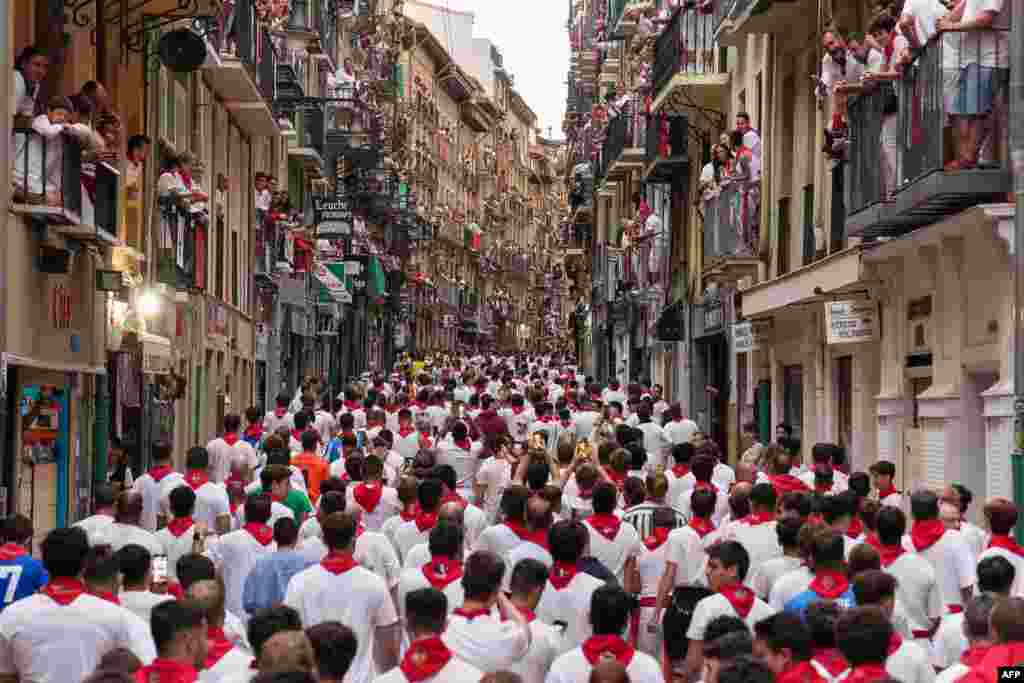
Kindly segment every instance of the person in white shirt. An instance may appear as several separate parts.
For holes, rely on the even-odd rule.
[[[664,432],[666,437],[672,445],[683,443],[692,443],[694,435],[699,431],[698,425],[693,421],[688,419],[684,419],[679,404],[672,404],[665,414],[668,421],[664,426]]]
[[[1002,557],[1012,565],[1015,571],[1015,578],[1011,594],[1015,596],[1024,596],[1024,548],[1012,537],[1018,518],[1018,507],[1010,500],[1003,498],[994,498],[985,505],[984,512],[991,534],[985,549],[979,555],[979,563],[990,557]]]
[[[352,629],[356,636],[358,648],[346,679],[354,683],[367,683],[372,680],[374,669],[371,653],[380,652],[378,661],[383,670],[388,670],[398,662],[398,616],[387,585],[380,577],[358,565],[353,556],[357,527],[357,519],[345,513],[332,513],[321,521],[323,537],[329,552],[319,563],[295,575],[288,584],[284,604],[296,609],[307,628],[328,621],[338,621]]]
[[[415,458],[420,449],[420,433],[413,424],[413,418],[412,411],[407,408],[402,408],[398,413],[398,427],[394,434],[394,442],[393,447],[405,461]]]
[[[932,651],[932,664],[938,669],[945,669],[956,663],[968,648],[969,644],[964,633],[964,612],[948,613],[943,617],[933,638]],[[991,596],[994,601],[1001,601],[1009,598],[1016,577],[1014,567],[1005,557],[994,556],[989,557],[978,563],[977,571],[979,595]]]
[[[420,567],[406,567],[401,573],[398,584],[397,597],[400,615],[402,614],[406,596],[413,591],[423,588],[432,587],[444,593],[448,601],[449,612],[462,604],[465,596],[462,583],[463,569],[463,531],[461,526],[440,518],[437,525],[430,531],[428,545],[430,557],[428,562]]]
[[[515,393],[510,400],[510,407],[501,409],[497,412],[506,422],[509,432],[516,443],[525,443],[528,437],[530,424],[534,421],[535,415],[533,409],[525,403],[523,396]]]
[[[796,514],[785,514],[776,520],[775,527],[776,540],[782,551],[782,555],[765,561],[756,566],[752,566],[745,583],[763,600],[768,602],[771,588],[784,575],[800,567],[803,562],[798,537],[800,530],[804,523]]]
[[[202,447],[192,447],[186,457],[186,471],[184,484],[192,488],[196,495],[195,511],[191,514],[195,520],[222,535],[231,530],[231,520],[230,503],[225,485],[212,481],[209,473],[210,461],[208,450]],[[165,480],[165,484],[161,486],[161,512],[167,513],[167,503],[170,492],[182,483],[172,480]]]
[[[637,410],[638,424],[636,428],[643,433],[643,445],[648,457],[647,467],[653,472],[658,466],[665,467],[667,461],[668,449],[671,444],[662,427],[652,422],[651,407],[644,402]]]
[[[658,608],[658,600],[660,584],[666,572],[669,545],[667,541],[675,527],[676,519],[675,513],[668,507],[656,508],[653,514],[651,534],[643,539],[644,549],[636,561],[635,567],[636,577],[629,577],[628,585],[640,585],[639,605],[630,622],[630,640],[642,651],[652,656],[660,657],[662,652],[661,630],[656,619],[662,614]],[[674,583],[674,576],[668,579]]]
[[[515,467],[517,463],[512,450],[512,440],[507,434],[500,434],[494,440],[494,455],[482,462],[476,477],[475,499],[478,506],[482,507],[487,516],[488,521],[493,524],[496,520],[499,506],[504,490],[511,482]]]
[[[165,593],[155,593],[150,590],[153,584],[152,557],[147,549],[139,545],[131,544],[120,549],[115,558],[121,575],[122,587],[118,597],[121,605],[141,618],[148,625],[153,607],[174,597]]]
[[[699,601],[695,608],[686,635],[689,640],[686,667],[694,675],[702,669],[704,630],[711,620],[720,615],[736,615],[751,627],[776,611],[757,597],[752,590],[743,585],[749,566],[749,556],[745,548],[737,542],[727,540],[708,548],[707,582],[714,594]]]
[[[154,534],[142,527],[141,522],[144,509],[144,498],[139,494],[131,491],[121,493],[118,498],[115,522],[102,528],[95,536],[95,545],[108,545],[114,554],[121,548],[129,544],[135,544],[143,546],[153,555],[160,555],[163,551],[162,545]]]
[[[560,652],[566,652],[579,645],[591,635],[589,623],[579,617],[589,610],[593,592],[604,584],[601,580],[580,570],[579,563],[587,544],[588,532],[580,522],[561,521],[554,524],[549,531],[549,550],[554,560],[548,580],[536,609],[537,617],[547,623],[562,629],[563,637]]]
[[[838,446],[828,443],[817,443],[812,448],[811,453],[812,463],[809,469],[797,476],[809,490],[815,490],[815,474],[819,466],[823,466],[830,470],[832,475],[832,493],[840,493],[848,488],[848,476],[837,469],[833,461],[833,455]]]
[[[529,538],[522,541],[509,552],[506,561],[508,566],[513,568],[526,558],[540,562],[545,567],[550,569],[554,562],[552,555],[548,550],[548,534],[551,526],[554,522],[551,502],[540,496],[533,496],[527,501],[526,526],[530,533]],[[507,573],[507,579],[511,581],[511,575]]]
[[[917,643],[894,634],[885,663],[886,671],[891,677],[904,683],[933,683],[935,675],[926,650]],[[888,619],[892,620],[896,599],[897,580],[890,574],[880,570],[867,570],[857,574],[853,581],[853,590],[858,608],[873,607],[879,608]]]
[[[208,553],[223,578],[226,591],[226,609],[244,622],[249,618],[241,603],[245,579],[259,558],[275,551],[276,545],[273,541],[273,529],[266,524],[271,516],[271,498],[267,493],[250,496],[244,504],[246,524],[240,529],[222,536],[208,549]]]
[[[376,683],[445,683],[458,681],[479,682],[484,672],[458,657],[448,646],[442,636],[447,626],[448,604],[444,594],[434,588],[422,588],[408,593],[404,607],[406,630],[411,643],[398,666],[372,680]]]
[[[236,414],[229,414],[224,417],[224,434],[210,441],[205,448],[209,454],[210,468],[210,479],[216,483],[223,483],[231,473],[233,463],[240,461],[246,465],[252,472],[259,464],[259,458],[255,450],[248,442],[241,438],[240,432],[241,426],[241,417]]]
[[[732,528],[732,538],[742,544],[747,550],[749,557],[751,570],[758,568],[764,563],[782,556],[782,549],[778,542],[776,530],[777,523],[775,519],[776,501],[775,489],[769,482],[753,485],[750,494],[751,514],[741,520],[737,520]]]
[[[80,681],[95,670],[104,654],[114,648],[127,648],[146,665],[157,656],[148,626],[130,611],[89,593],[80,578],[89,549],[88,537],[83,529],[71,527],[55,529],[43,540],[41,556],[50,580],[39,592],[9,605],[0,614],[0,675],[9,680],[32,681]]]
[[[536,618],[535,610],[547,583],[549,572],[549,568],[537,560],[526,558],[512,565],[511,576],[508,582],[510,592],[509,597],[510,602],[528,622],[530,630],[530,645],[526,655],[510,666],[507,670],[520,676],[523,683],[544,683],[546,675],[559,651],[562,636],[558,629]]]
[[[419,510],[414,519],[401,524],[394,530],[393,544],[400,560],[403,561],[413,547],[426,541],[430,530],[436,523],[441,499],[443,492],[443,485],[438,479],[426,479],[419,483],[417,489],[417,497],[419,504]]]
[[[961,533],[975,557],[979,557],[988,545],[989,533],[967,519],[970,505],[974,498],[973,493],[962,484],[954,483],[947,486],[940,497],[941,503],[949,503],[955,506],[958,512],[958,521],[954,528],[958,529]]]
[[[712,515],[712,522],[719,527],[729,510],[727,490],[712,481],[715,465],[714,459],[708,454],[696,456],[691,462],[691,472],[683,478],[681,486],[682,492],[675,501],[675,507],[689,517],[692,494],[696,489],[706,489],[714,492],[716,496],[714,513]],[[688,485],[687,481],[692,481],[693,485]]]
[[[485,528],[477,540],[474,551],[481,550],[493,552],[505,560],[513,548],[528,540],[542,540],[530,531],[526,523],[527,503],[530,497],[529,489],[517,484],[504,489],[501,500],[502,522]]]
[[[383,480],[384,465],[379,457],[371,455],[365,459],[364,481],[354,482],[346,487],[348,502],[347,509],[353,506],[359,507],[364,525],[371,531],[379,531],[386,521],[400,512],[403,506],[395,489],[385,485]]]
[[[104,529],[115,521],[115,515],[114,508],[116,496],[113,486],[108,483],[100,482],[95,485],[93,490],[92,515],[74,524],[75,526],[83,529],[89,538],[90,545],[96,545],[97,539],[101,536]]]
[[[325,445],[329,442],[337,428],[336,419],[330,412],[317,405],[317,401],[312,396],[304,396],[302,400],[304,412],[311,417],[311,423],[306,426],[317,432],[320,437],[320,444]]]
[[[590,676],[593,669],[605,660],[616,660],[624,666],[631,683],[664,683],[663,672],[657,660],[645,653],[638,651],[620,637],[627,625],[632,609],[633,598],[620,587],[607,585],[599,588],[593,593],[587,616],[594,634],[578,646],[555,659],[545,683],[574,683],[585,680],[593,680]]]
[[[894,463],[887,461],[881,460],[872,464],[869,471],[872,476],[872,482],[877,494],[880,505],[903,508],[903,494],[895,488],[894,481],[896,472]]]
[[[599,561],[621,582],[627,572],[634,572],[636,559],[643,550],[643,544],[637,531],[632,525],[623,523],[621,518],[614,513],[618,499],[618,491],[612,483],[602,482],[594,486],[592,502],[594,513],[583,522],[588,532],[591,555]]]
[[[581,393],[580,408],[573,417],[573,421],[575,428],[575,432],[577,441],[590,438],[594,428],[600,417],[600,413],[594,410],[594,406],[592,400],[584,394]]]
[[[157,532],[156,537],[163,547],[163,555],[167,558],[168,579],[177,580],[177,565],[180,558],[190,553],[201,550],[208,527],[196,525],[193,514],[195,509],[196,495],[189,486],[180,486],[171,492],[169,499],[170,512],[173,516],[169,524]]]
[[[283,428],[290,432],[294,427],[293,420],[293,416],[288,409],[288,405],[291,400],[287,394],[282,393],[277,396],[275,401],[276,405],[275,409],[268,412],[264,418],[263,425],[265,433],[275,433]]]
[[[229,676],[251,671],[253,659],[248,650],[237,645],[229,638],[225,629],[226,613],[224,602],[224,588],[222,582],[207,579],[193,583],[185,593],[185,597],[205,614],[208,650],[199,679],[200,683],[220,683]]]
[[[904,536],[903,545],[907,551],[916,553],[928,560],[935,570],[946,609],[952,611],[959,611],[965,599],[969,598],[976,579],[976,559],[959,531],[947,528],[939,518],[939,500],[935,493],[927,490],[921,490],[912,494],[910,505],[914,521],[908,536]]]
[[[525,616],[509,602],[501,587],[506,564],[493,552],[478,551],[467,557],[462,578],[464,597],[463,604],[452,611],[442,639],[456,656],[485,672],[498,671],[512,666],[526,656],[531,642],[531,630]]]
[[[963,614],[962,631],[967,647],[959,659],[940,672],[935,679],[936,683],[955,683],[980,664],[995,643],[991,627],[991,614],[996,601],[991,594],[975,595],[966,605]]]
[[[468,427],[461,421],[455,423],[448,438],[443,439],[438,445],[437,465],[451,465],[455,470],[458,484],[457,488],[459,495],[468,498],[473,493],[477,471],[480,465],[480,453],[482,449],[482,443],[470,440]]]
[[[132,490],[141,495],[143,500],[143,510],[141,520],[142,527],[149,531],[156,531],[158,524],[162,487],[171,484],[164,479],[183,481],[182,475],[174,470],[171,463],[172,457],[172,448],[169,443],[161,442],[153,445],[152,452],[154,466],[148,471],[135,480]]]

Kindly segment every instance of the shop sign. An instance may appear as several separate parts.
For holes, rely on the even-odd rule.
[[[720,299],[706,304],[704,310],[704,329],[705,333],[715,330],[722,327],[724,323],[724,308]]]
[[[344,281],[334,269],[322,263],[317,263],[315,267],[314,275],[327,291],[331,298],[338,303],[352,303],[352,297],[346,286]]]
[[[147,374],[158,375],[171,374],[171,350],[169,342],[162,338],[149,336],[142,339],[142,371]]]
[[[266,361],[268,354],[268,347],[270,331],[270,326],[266,323],[260,322],[255,324],[255,358],[259,361]]]
[[[749,352],[759,350],[767,343],[772,327],[771,320],[760,320],[756,321],[746,321],[733,324],[732,328],[733,344],[733,352],[738,353]]]
[[[214,303],[208,303],[207,310],[208,319],[207,332],[208,336],[223,337],[227,336],[227,309],[222,305]]]
[[[352,236],[353,226],[353,218],[351,205],[347,200],[328,197],[313,197],[314,219],[316,226],[316,239],[341,239]]]
[[[834,345],[874,341],[877,337],[878,321],[877,301],[868,299],[863,300],[839,301],[826,302],[825,307],[827,342],[828,345]]]

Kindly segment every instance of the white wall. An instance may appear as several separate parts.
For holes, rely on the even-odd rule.
[[[459,65],[470,70],[476,60],[473,36],[473,26],[476,16],[471,12],[459,12],[426,3],[409,0],[404,4],[404,14],[409,17],[424,24]]]

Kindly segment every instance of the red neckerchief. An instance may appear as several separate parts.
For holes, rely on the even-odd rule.
[[[741,619],[745,619],[750,612],[754,604],[755,598],[754,593],[748,588],[738,583],[728,585],[720,586],[718,592],[725,597]]]
[[[628,666],[635,653],[635,649],[617,635],[601,635],[588,638],[582,645],[582,650],[585,657],[592,666],[596,666],[605,655],[612,655],[622,666]]]
[[[560,561],[555,561],[549,575],[549,581],[555,590],[559,591],[563,589],[569,584],[579,571],[578,566],[574,563],[571,564]]]
[[[652,551],[656,550],[665,543],[671,530],[667,528],[660,527],[653,530],[651,535],[644,539],[644,543],[647,548]]]
[[[811,513],[806,520],[807,523],[824,525],[825,524],[823,516],[819,513]]]
[[[297,429],[293,429],[291,432],[291,438],[295,439],[296,441],[301,442],[302,435],[302,431],[301,431]]]
[[[560,420],[560,423],[563,429],[569,429],[572,425],[572,421],[570,420]]]
[[[1001,548],[1011,552],[1019,556],[1024,556],[1024,548],[1008,535],[999,535],[993,534],[990,538],[987,548]]]
[[[428,564],[424,565],[422,572],[424,576],[433,588],[441,591],[454,581],[462,577],[463,573],[463,562],[451,558],[434,555]]]
[[[355,486],[353,492],[353,498],[366,512],[372,514],[382,498],[383,486],[381,482],[367,483],[363,482]]]
[[[808,491],[806,484],[798,478],[789,474],[783,474],[770,477],[770,481],[780,495],[786,493],[797,491],[804,492]]]
[[[555,419],[554,416],[547,415],[540,417],[539,416],[538,421],[542,423],[552,423],[556,421],[556,417]]]
[[[159,465],[150,469],[148,473],[156,482],[159,482],[166,477],[174,472],[173,468],[169,465]]]
[[[249,522],[244,525],[243,529],[249,533],[261,546],[268,546],[273,540],[273,530],[268,525],[254,522]]]
[[[27,550],[23,547],[14,543],[4,543],[0,548],[0,561],[8,561],[13,560],[19,557],[27,555]]]
[[[846,532],[846,536],[853,540],[857,539],[864,533],[864,526],[862,521],[859,516],[854,516],[852,519]]]
[[[418,505],[413,504],[411,508],[403,509],[400,513],[400,517],[403,522],[406,522],[415,520],[419,512]]]
[[[808,588],[821,597],[827,600],[833,600],[837,598],[849,589],[849,580],[843,573],[836,571],[827,570],[816,573]]]
[[[598,533],[610,542],[614,542],[619,532],[622,522],[621,518],[613,514],[593,514],[584,521]]]
[[[399,427],[398,434],[399,438],[403,439],[407,438],[410,434],[415,433],[415,429],[411,427]]]
[[[890,495],[899,493],[895,486],[891,484],[885,489],[878,489],[878,495],[879,501],[883,500]]]
[[[467,621],[471,621],[477,617],[490,615],[490,610],[486,608],[479,608],[471,610],[463,607],[460,607],[453,610],[453,614],[464,617]]]
[[[511,409],[512,413],[517,416],[523,413],[525,409],[525,406],[512,406]]]
[[[121,605],[119,598],[115,593],[108,591],[91,591],[91,594],[109,603],[117,605]]]
[[[932,520],[914,521],[912,525],[910,534],[913,545],[917,552],[922,552],[938,542],[947,530],[943,522],[938,519],[930,519]]]
[[[883,50],[886,66],[890,66],[891,64],[895,46],[895,40],[897,36],[896,31],[892,31]]]
[[[865,542],[869,545],[873,547],[880,552],[883,546],[876,532],[869,532],[865,538]]]
[[[239,441],[240,437],[238,433],[232,432],[234,433],[227,433],[222,436],[222,440],[230,446],[234,447],[233,446]]]
[[[49,597],[62,606],[68,605],[81,595],[87,592],[85,585],[80,581],[76,579],[68,577],[57,577],[50,580],[39,592]]]
[[[464,439],[458,440],[453,441],[454,445],[459,448],[465,451],[470,452],[472,445],[472,441],[468,438]]]
[[[209,476],[207,471],[203,470],[189,470],[185,476],[185,481],[193,490],[197,490],[205,484],[209,482]]]
[[[763,511],[759,512],[753,512],[744,517],[742,521],[751,526],[755,526],[775,521],[775,516],[773,512],[769,511]]]
[[[809,661],[800,661],[794,663],[776,676],[775,683],[821,683],[822,678],[809,663]]]
[[[834,678],[848,669],[849,665],[840,651],[836,648],[815,649],[812,659],[829,673]]]
[[[696,481],[695,483],[694,490],[700,489],[704,489],[712,491],[718,495],[719,491],[718,487],[709,481]]]
[[[899,650],[902,645],[903,641],[902,637],[898,633],[894,632],[891,635],[889,643],[887,652],[888,656],[892,656],[894,654]]]
[[[433,529],[437,522],[438,514],[436,511],[432,513],[427,513],[420,510],[415,518],[415,524],[419,532],[425,532]]]
[[[248,426],[245,431],[245,436],[251,438],[258,440],[261,439],[264,431],[262,425],[258,423],[255,423]]]
[[[827,494],[833,489],[833,484],[828,482],[815,482],[814,489],[816,493],[823,494]]]
[[[441,500],[441,505],[448,503],[456,503],[464,509],[468,506],[468,501],[453,491],[448,490]]]
[[[578,495],[579,499],[587,500],[591,499],[593,495],[593,487],[587,489],[580,489]]]
[[[451,653],[440,637],[435,635],[413,641],[400,662],[399,667],[403,675],[412,683],[419,683],[435,676],[444,668],[452,657]]]
[[[888,567],[903,555],[905,551],[902,546],[898,544],[894,545],[883,545],[879,540],[877,545],[871,544],[875,547],[879,554],[882,567]]]
[[[844,683],[873,683],[890,677],[883,663],[871,663],[865,664],[852,668],[844,680]]]
[[[710,519],[691,516],[691,517],[687,525],[696,532],[700,538],[703,538],[715,530],[715,526]]]
[[[683,464],[677,464],[672,467],[672,472],[675,477],[680,479],[684,477],[690,473],[690,469],[689,465]]]
[[[605,474],[620,491],[624,486],[627,476],[627,472],[620,473],[615,471],[610,467],[605,469]]]
[[[421,433],[418,443],[419,448],[424,449],[429,449],[433,447],[432,440],[428,435]]]
[[[198,680],[198,672],[190,665],[172,660],[157,658],[149,665],[141,668],[135,672],[135,680],[139,683],[149,683],[154,680],[160,683],[193,683]]]
[[[339,575],[357,566],[357,564],[350,553],[338,552],[330,551],[323,559],[320,563],[323,568],[334,575]]]
[[[209,627],[207,636],[208,652],[203,668],[208,669],[212,667],[235,646],[227,637],[223,628],[217,628]]]
[[[275,417],[279,419],[283,418],[287,413],[287,407],[277,407],[274,411]]]
[[[992,646],[971,646],[961,656],[960,662],[969,668],[973,668],[979,665],[985,657],[986,654],[991,650]]]
[[[357,410],[361,407],[358,402],[353,400],[344,400],[343,404],[346,410],[353,411]]]
[[[190,529],[195,524],[192,516],[173,518],[167,525],[167,529],[175,538],[179,538]]]

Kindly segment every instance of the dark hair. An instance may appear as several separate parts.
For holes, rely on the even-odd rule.
[[[760,483],[754,485],[751,489],[749,497],[752,505],[755,505],[763,509],[774,511],[776,507],[776,492],[774,486],[769,483]]]
[[[106,652],[101,658],[97,667],[97,673],[104,672],[111,674],[115,672],[121,672],[127,675],[135,674],[143,665],[140,659],[129,649],[122,647],[118,647]],[[130,680],[134,681],[134,677]]]
[[[419,483],[417,490],[417,496],[421,509],[426,512],[432,512],[436,511],[440,502],[443,492],[443,486],[442,482],[435,478],[427,478]]]
[[[548,532],[548,539],[549,551],[555,561],[574,563],[578,561],[583,551],[586,537],[581,533],[581,524],[566,520],[557,522],[551,526]],[[583,528],[583,534],[588,533]]]
[[[223,420],[224,432],[231,433],[238,431],[241,426],[241,417],[237,414],[232,413],[224,416]]]
[[[1014,582],[1016,573],[1013,564],[1003,556],[993,555],[980,561],[977,566],[978,589],[982,592],[1005,595],[1009,593]]]
[[[172,490],[168,496],[170,510],[173,516],[177,518],[183,518],[192,515],[195,509],[196,497],[195,491],[189,485],[179,485]]]
[[[143,583],[146,575],[150,570],[152,557],[150,552],[143,546],[136,544],[128,544],[119,549],[115,556],[125,586],[137,586]]]
[[[275,523],[273,529],[273,538],[278,547],[289,547],[295,545],[298,538],[299,528],[293,517],[285,516],[278,519]]]
[[[438,464],[431,471],[431,476],[439,480],[450,490],[454,491],[457,487],[457,474],[453,466],[446,464]]]
[[[776,536],[780,546],[784,548],[798,547],[798,535],[800,530],[803,525],[803,521],[796,514],[787,513],[778,518],[776,526]]]
[[[741,583],[745,580],[750,564],[749,554],[743,545],[737,541],[727,540],[712,546],[706,551],[709,558],[718,560],[725,569],[736,567],[737,571],[737,578]]]
[[[304,451],[313,451],[316,447],[320,439],[319,434],[315,431],[311,429],[307,429],[301,433],[301,446]]]
[[[809,604],[804,612],[804,616],[815,648],[822,649],[835,648],[835,625],[841,612],[840,607],[834,601],[818,600]]]
[[[325,517],[335,513],[341,513],[345,511],[347,503],[346,492],[346,488],[339,491],[335,490],[321,495],[318,502],[321,515]]]
[[[182,589],[187,591],[190,586],[199,581],[208,580],[215,580],[217,575],[215,566],[211,559],[202,554],[188,553],[179,558],[175,567],[175,572]]]
[[[836,646],[852,667],[870,663],[882,664],[886,661],[893,627],[881,608],[870,606],[852,608],[840,613],[836,622],[835,630]]]
[[[41,553],[43,565],[52,578],[59,577],[77,577],[82,571],[85,558],[89,551],[89,544],[87,536],[84,530],[78,527],[68,527],[53,529],[42,542]]]
[[[1016,505],[1010,500],[1003,498],[997,498],[988,502],[984,507],[984,514],[989,523],[990,528],[993,534],[1004,535],[1011,534],[1018,520],[1018,511]]]
[[[251,615],[247,628],[247,639],[254,655],[258,659],[266,642],[277,633],[288,631],[302,631],[301,617],[295,609],[282,604],[273,607],[261,609]]]
[[[1024,600],[1016,596],[996,601],[993,607],[990,622],[995,640],[1000,643],[1017,642],[1024,641]]]
[[[32,521],[24,515],[17,513],[4,518],[0,524],[0,538],[6,543],[11,543],[22,544],[32,538],[34,533]]]
[[[717,494],[715,490],[702,487],[700,488],[695,488],[691,494],[690,508],[693,515],[700,518],[706,518],[711,516],[715,509],[717,501]]]
[[[304,432],[309,423],[309,415],[301,410],[293,415],[293,423],[295,431]]]
[[[800,491],[791,491],[782,496],[781,506],[784,513],[791,512],[795,514],[802,520],[809,516],[812,510],[812,500],[810,495]]]
[[[794,614],[786,612],[781,612],[766,618],[756,623],[754,628],[757,638],[765,643],[769,649],[775,652],[780,652],[786,649],[790,649],[794,660],[805,661],[811,658],[813,646],[810,631],[802,619]]]
[[[607,584],[596,589],[592,595],[590,609],[590,622],[595,636],[619,634],[624,630],[631,612],[636,606],[636,599],[617,585]]]
[[[517,563],[513,569],[510,580],[510,590],[512,595],[526,595],[535,590],[544,588],[549,576],[548,568],[540,561],[529,558],[525,558]]]
[[[529,497],[529,490],[520,485],[507,486],[503,492],[500,502],[501,511],[506,519],[520,522],[525,520],[526,508]]]
[[[728,661],[721,667],[718,673],[718,683],[773,683],[775,677],[771,670],[759,659],[751,655],[744,655]]]
[[[405,598],[405,610],[407,626],[412,633],[425,632],[440,634],[445,628],[447,617],[447,598],[442,592],[434,588],[422,588],[408,593]]]
[[[732,633],[741,633],[749,636],[750,632],[749,628],[743,620],[734,615],[720,615],[710,620],[705,627],[703,642],[715,641],[725,635]]]
[[[838,567],[843,563],[845,556],[845,544],[842,534],[830,528],[825,528],[815,535],[812,552],[813,562],[816,568],[831,567]]]
[[[997,600],[992,595],[984,593],[973,597],[969,600],[964,609],[964,631],[969,640],[989,638],[990,633],[990,623],[991,613]]]
[[[462,546],[464,534],[461,526],[448,521],[438,520],[437,524],[430,530],[428,542],[429,551],[432,556],[439,556],[460,559],[459,552]]]
[[[691,443],[687,442],[683,442],[675,445],[672,449],[672,457],[677,464],[685,465],[690,463],[694,457],[695,449]]]
[[[92,497],[95,509],[102,508],[111,507],[115,504],[116,496],[114,488],[111,484],[104,482],[94,484]]]
[[[250,496],[245,500],[244,509],[245,519],[247,523],[251,523],[266,524],[271,517],[272,503],[271,497],[266,493],[262,493]],[[264,471],[271,468],[269,465]]]
[[[913,493],[910,498],[910,502],[911,514],[914,520],[921,521],[933,519],[937,519],[939,514],[939,500],[937,495],[930,490],[922,489]]]
[[[357,651],[357,640],[353,630],[338,621],[326,621],[306,629],[305,633],[309,640],[313,650],[319,675],[323,678],[341,681],[349,669]]]
[[[867,497],[870,493],[871,482],[868,474],[864,472],[853,472],[848,479],[848,488],[862,498]]]
[[[887,598],[895,596],[897,581],[892,575],[880,570],[868,570],[859,573],[853,580],[853,590],[857,606],[878,605]]]
[[[746,655],[751,655],[753,651],[753,641],[748,630],[732,631],[713,639],[704,641],[704,657],[725,662]],[[704,629],[707,634],[708,629]]]
[[[710,482],[714,470],[715,460],[711,455],[701,454],[692,459],[691,464],[691,471],[697,482]]]
[[[20,72],[24,70],[25,63],[38,56],[48,57],[45,51],[41,48],[34,45],[24,47],[16,59],[14,65],[14,69]]]
[[[877,515],[875,525],[878,538],[881,543],[885,545],[897,546],[901,544],[906,528],[906,517],[902,510],[893,506],[882,506]]]
[[[191,601],[187,600],[168,600],[155,605],[151,610],[150,624],[152,636],[158,654],[164,654],[175,638],[181,632],[205,626],[205,612]]]
[[[529,488],[534,491],[541,489],[550,480],[550,465],[544,460],[534,460],[529,463],[526,473],[526,481]]]
[[[352,543],[358,526],[353,516],[343,512],[335,512],[327,515],[321,520],[323,539],[329,550],[338,551],[346,548]]]
[[[493,596],[500,588],[505,569],[504,563],[498,555],[489,551],[476,551],[466,559],[461,580],[466,600],[486,600]]]
[[[206,470],[209,466],[209,455],[207,449],[201,446],[197,446],[189,449],[186,458],[186,465],[187,469],[198,470]]]
[[[603,481],[594,486],[593,493],[592,502],[594,513],[599,514],[609,514],[614,511],[618,497],[618,491],[614,485],[608,482]]]

